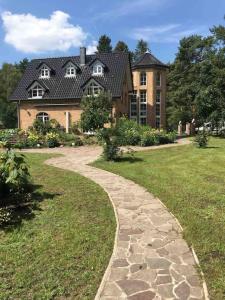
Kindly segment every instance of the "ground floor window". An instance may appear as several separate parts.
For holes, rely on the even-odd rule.
[[[44,112],[41,112],[36,115],[36,119],[37,119],[43,122],[43,123],[47,123],[45,122],[49,121],[49,115],[48,114]]]
[[[147,94],[146,90],[142,90],[140,91],[140,95],[139,112],[139,123],[142,125],[146,125],[147,123]]]
[[[158,116],[156,116],[156,128],[159,129],[160,129],[160,117]]]

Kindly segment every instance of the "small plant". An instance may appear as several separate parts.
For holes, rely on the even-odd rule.
[[[208,143],[209,137],[208,139],[208,134],[204,129],[203,131],[199,131],[196,136],[194,140],[195,144],[200,148],[206,148]]]
[[[53,148],[58,146],[59,144],[59,134],[52,132],[50,132],[46,134],[46,141],[49,148]]]
[[[0,155],[0,195],[9,194],[14,194],[16,193],[23,194],[26,190],[29,184],[30,180],[30,173],[29,175],[28,167],[26,163],[25,158],[23,155],[16,155],[16,154],[13,150],[9,150]]]
[[[40,135],[36,134],[38,133],[33,132],[29,132],[28,135],[27,139],[30,146],[33,147],[37,145],[40,141]]]
[[[110,161],[116,161],[120,156],[121,155],[118,142],[118,137],[117,137],[115,128],[104,128],[100,131],[99,135],[100,137],[103,141],[103,153],[102,155],[105,160]]]

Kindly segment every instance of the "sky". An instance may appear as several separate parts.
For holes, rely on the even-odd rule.
[[[148,42],[152,53],[165,63],[172,62],[178,49],[180,39],[191,34],[199,34],[204,36],[209,34],[209,29],[214,25],[224,24],[225,6],[225,0],[110,0],[19,0],[0,0],[0,65],[5,62],[11,63],[18,62],[26,57],[30,59],[35,58],[78,55],[80,46],[86,46],[88,53],[93,53],[96,49],[96,45],[100,35],[107,34],[112,40],[113,47],[119,39],[126,42],[131,50],[135,49],[138,39],[142,38]]]

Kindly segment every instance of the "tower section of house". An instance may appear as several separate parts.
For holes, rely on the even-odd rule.
[[[51,119],[56,119],[60,124],[64,128],[68,131],[73,123],[79,121],[82,111],[80,107],[81,98],[85,95],[92,95],[96,96],[103,91],[108,92],[112,95],[113,117],[116,119],[123,115],[129,115],[129,95],[133,89],[131,68],[128,54],[124,53],[97,53],[93,55],[86,55],[86,49],[82,47],[78,56],[38,59],[32,60],[29,64],[20,82],[9,100],[17,103],[18,111],[18,127],[25,130],[32,126],[35,119],[40,119],[43,123]]]
[[[150,53],[147,52],[139,57],[139,59],[132,65],[133,81],[134,90],[130,100],[130,118],[136,121],[141,124],[145,125],[149,125],[154,128],[160,129],[166,127],[166,114],[165,110],[166,106],[166,75],[168,66],[159,61],[159,60]]]

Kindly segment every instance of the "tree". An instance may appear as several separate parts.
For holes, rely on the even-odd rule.
[[[139,58],[138,57],[142,55],[148,51],[150,51],[149,49],[148,42],[147,42],[142,39],[140,39],[137,44],[134,54],[134,58],[135,60]]]
[[[122,41],[118,41],[118,42],[115,47],[114,50],[116,52],[123,52],[128,53],[129,51],[128,45],[124,42]]]
[[[16,104],[14,103],[8,102],[8,99],[16,87],[24,72],[27,66],[29,61],[25,58],[17,64],[14,65],[5,63],[0,70],[0,120],[6,128],[12,128],[17,126],[17,113]]]
[[[81,101],[81,108],[83,111],[81,115],[80,125],[83,130],[83,131],[87,132],[88,131],[95,131],[104,127],[105,124],[111,122],[112,102],[111,94],[103,92],[96,96],[95,95],[89,96],[84,96]]]
[[[99,39],[99,40],[98,44],[97,49],[99,53],[104,53],[104,52],[108,53],[113,51],[112,50],[111,39],[106,35],[102,35]]]
[[[21,71],[15,66],[14,65],[5,63],[0,71],[0,120],[6,128],[12,128],[17,126],[17,112],[16,105],[13,103],[9,103],[8,100],[9,97],[17,85],[22,75]]]

